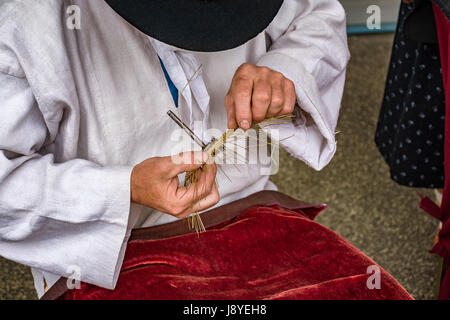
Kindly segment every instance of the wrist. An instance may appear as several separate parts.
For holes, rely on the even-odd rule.
[[[140,200],[138,188],[138,173],[137,166],[135,166],[132,171],[131,173],[130,184],[130,199],[132,203],[140,204]]]

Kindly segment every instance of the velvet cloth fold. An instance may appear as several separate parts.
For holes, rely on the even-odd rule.
[[[236,217],[213,227],[200,235],[190,234],[159,240],[134,240],[129,242],[117,287],[113,291],[83,283],[80,289],[66,292],[60,299],[232,299],[240,300],[245,299],[413,299],[396,280],[380,268],[380,289],[370,289],[366,283],[372,283],[373,271],[368,272],[368,268],[377,264],[335,233],[312,220],[323,208],[314,207],[291,210],[278,205],[253,207],[246,210]]]
[[[442,203],[441,207],[439,207],[427,198],[422,199],[421,206],[428,213],[442,222],[442,227],[439,236],[439,240],[432,249],[431,252],[439,255],[444,258],[447,266],[450,259],[450,60],[449,56],[450,50],[450,21],[445,14],[449,10],[443,11],[444,7],[440,7],[434,3],[433,6],[438,34],[441,57],[443,79],[446,98],[446,110],[445,129],[444,160],[445,179]],[[439,300],[450,300],[450,272],[448,268],[444,271],[444,275],[439,294]]]
[[[449,52],[450,46],[450,20],[445,16],[445,12],[441,10],[439,6],[433,3],[433,9],[435,17],[438,34],[440,50],[444,88],[446,99],[445,139],[444,150],[444,161],[445,179],[442,203],[441,207],[437,206],[432,200],[426,197],[422,198],[420,206],[425,211],[435,218],[442,222],[442,227],[440,232],[438,241],[430,251],[444,258],[446,266],[450,260],[450,169],[450,84],[449,86],[450,76]],[[439,294],[439,299],[444,300],[450,299],[450,273],[448,269],[444,271],[444,275]]]

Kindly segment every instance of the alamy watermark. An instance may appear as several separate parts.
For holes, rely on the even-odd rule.
[[[66,25],[69,30],[80,30],[81,28],[81,10],[79,6],[75,5],[72,5],[67,7],[66,14],[67,14]]]
[[[250,129],[245,131],[241,129],[232,130],[228,130],[226,135],[226,140],[220,141],[224,138],[224,133],[217,129],[212,128],[207,130],[202,135],[202,122],[197,120],[194,124],[195,132],[199,132],[198,136],[206,137],[204,143],[213,149],[214,162],[218,165],[259,165],[259,170],[261,175],[273,175],[277,173],[279,169],[279,147],[280,135],[279,131],[275,128],[270,129],[270,135],[265,130],[257,129]],[[204,151],[201,146],[197,144],[181,129],[176,129],[172,133],[169,139],[173,147],[171,151],[173,161],[178,164],[181,160],[189,162],[191,158],[187,157],[181,158],[177,156],[180,152],[197,151]]]
[[[369,290],[380,289],[381,289],[381,272],[380,268],[376,265],[372,265],[367,268],[367,274],[370,274],[366,282],[366,285]]]
[[[68,275],[66,283],[68,289],[72,290],[73,289],[80,289],[81,287],[81,270],[80,266],[72,265],[68,267],[66,271]]]
[[[371,5],[367,8],[366,12],[369,16],[367,19],[367,28],[370,30],[380,30],[381,28],[381,10],[380,6],[376,5]]]

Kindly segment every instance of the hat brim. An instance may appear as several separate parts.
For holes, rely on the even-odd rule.
[[[105,0],[116,12],[131,24],[142,32],[162,42],[180,48],[192,51],[210,52],[228,50],[239,46],[254,38],[265,29],[271,23],[281,7],[283,0],[132,0]]]

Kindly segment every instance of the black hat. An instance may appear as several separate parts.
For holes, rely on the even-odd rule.
[[[186,50],[207,52],[227,50],[240,46],[261,33],[272,21],[281,7],[283,0],[105,0],[114,10],[132,25],[144,33],[160,41]]]

